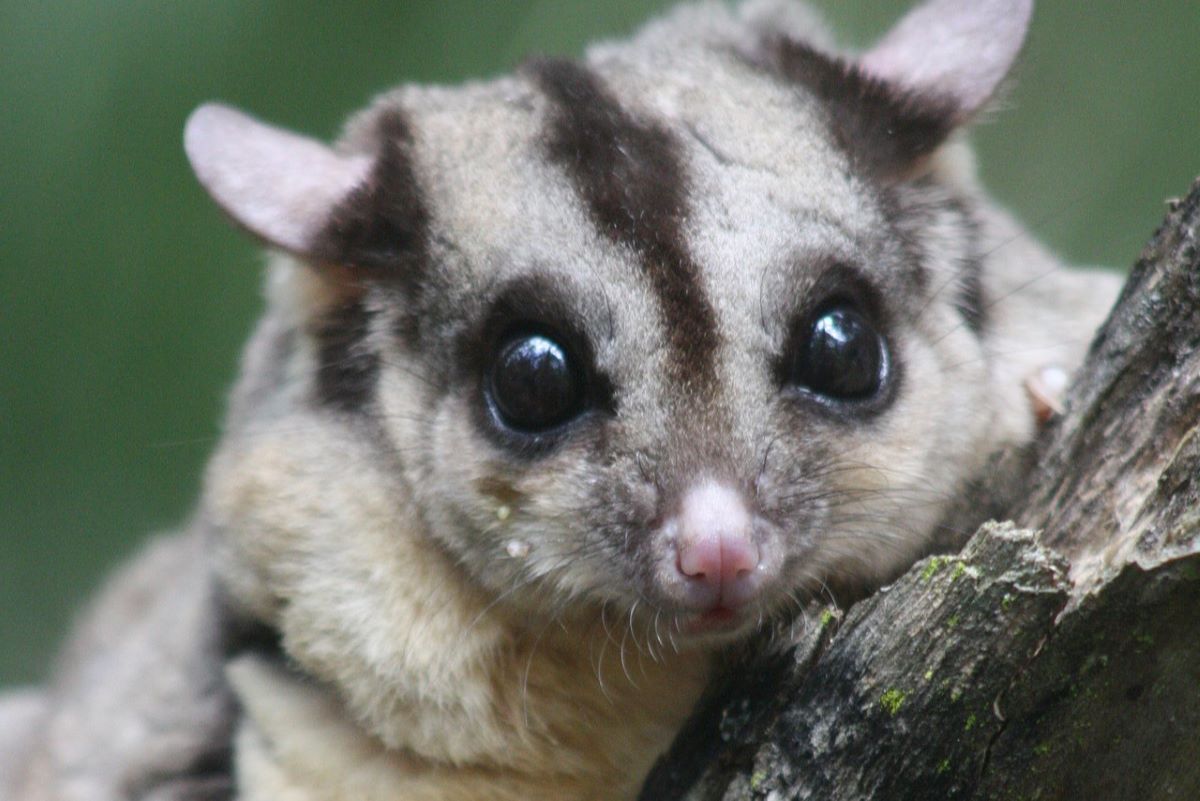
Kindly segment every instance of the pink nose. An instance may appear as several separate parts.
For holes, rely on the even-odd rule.
[[[683,496],[677,522],[676,534],[677,570],[684,580],[685,603],[694,608],[709,610],[721,607],[732,609],[746,604],[757,592],[760,582],[759,570],[760,554],[752,538],[753,518],[739,492],[721,483],[707,481],[692,488]]]

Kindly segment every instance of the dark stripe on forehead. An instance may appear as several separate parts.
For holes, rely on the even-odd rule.
[[[823,53],[807,43],[773,35],[764,44],[766,66],[784,80],[807,89],[822,104],[839,145],[861,169],[874,176],[886,178],[904,174],[910,167],[935,150],[953,130],[957,122],[958,107],[946,98],[925,94],[887,83],[864,72],[851,62]]]
[[[314,261],[337,267],[337,280],[347,288],[346,299],[313,322],[312,333],[317,343],[316,402],[341,411],[358,411],[371,400],[379,373],[380,359],[367,345],[371,316],[362,299],[370,283],[377,283],[397,287],[406,295],[406,307],[415,308],[429,271],[429,211],[412,164],[413,135],[403,111],[393,108],[380,112],[375,126],[376,158],[367,179],[336,206],[311,246]]]
[[[376,124],[377,151],[374,164],[366,180],[339,203],[313,241],[312,252],[317,261],[360,269],[362,278],[392,281],[407,289],[418,290],[428,268],[429,211],[412,165],[413,138],[407,118],[398,108],[382,111]]]
[[[703,290],[698,267],[689,254],[682,231],[686,210],[684,177],[674,139],[666,129],[636,118],[619,105],[597,77],[577,63],[550,59],[531,66],[538,83],[555,107],[547,142],[552,159],[566,169],[599,230],[610,239],[635,251],[660,304],[671,350],[670,364],[674,377],[694,390],[715,384],[715,355],[719,342],[715,310]]]

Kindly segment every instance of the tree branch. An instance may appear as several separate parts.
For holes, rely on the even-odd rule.
[[[959,555],[925,559],[893,585],[851,608],[843,618],[828,612],[784,650],[753,656],[712,693],[646,782],[644,801],[742,799],[848,801],[915,798],[1112,800],[1200,798],[1200,445],[1200,180],[1185,200],[1177,202],[1143,254],[1067,397],[1067,411],[1041,438],[1021,501],[1008,511],[1013,522],[984,524]]]

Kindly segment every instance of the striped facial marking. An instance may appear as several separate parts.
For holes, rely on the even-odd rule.
[[[713,392],[716,380],[716,353],[720,342],[715,311],[702,286],[699,269],[688,250],[682,229],[686,213],[686,185],[676,143],[667,129],[634,117],[613,98],[597,76],[571,61],[555,60],[536,63],[532,68],[535,79],[554,106],[547,144],[550,157],[566,171],[597,227],[609,239],[635,252],[661,309],[671,351],[669,366],[673,379],[693,392]]]
[[[366,270],[368,277],[396,280],[406,291],[419,291],[428,269],[429,212],[412,164],[413,137],[408,120],[399,109],[391,108],[377,121],[379,149],[373,168],[366,181],[346,197],[332,212],[324,227],[314,238],[312,249],[317,259],[328,263]]]
[[[895,177],[935,150],[961,121],[957,114],[958,110],[950,100],[933,94],[904,89],[873,77],[850,62],[824,53],[807,43],[777,36],[764,43],[769,67],[780,77],[814,94],[824,108],[831,128],[839,143],[864,172],[885,177]]]
[[[430,214],[412,165],[413,138],[409,122],[401,110],[393,107],[377,121],[378,154],[367,180],[352,192],[333,210],[323,228],[314,236],[312,248],[316,260],[341,268],[356,289],[314,323],[313,331],[317,344],[316,398],[322,406],[345,412],[359,411],[371,400],[378,377],[381,359],[366,343],[373,318],[362,296],[369,281],[398,286],[411,296],[420,291],[429,269],[428,243]]]

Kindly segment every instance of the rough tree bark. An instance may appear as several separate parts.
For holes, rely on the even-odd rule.
[[[1114,801],[1200,798],[1200,252],[1200,179],[1185,200],[1172,202],[1169,217],[1149,244],[1067,397],[1067,410],[1040,439],[1025,489],[1008,511],[1009,522],[984,524],[959,554],[926,558],[890,587],[841,613],[825,611],[787,648],[751,657],[714,691],[651,775],[641,795],[644,801],[946,799],[1056,799]]]

